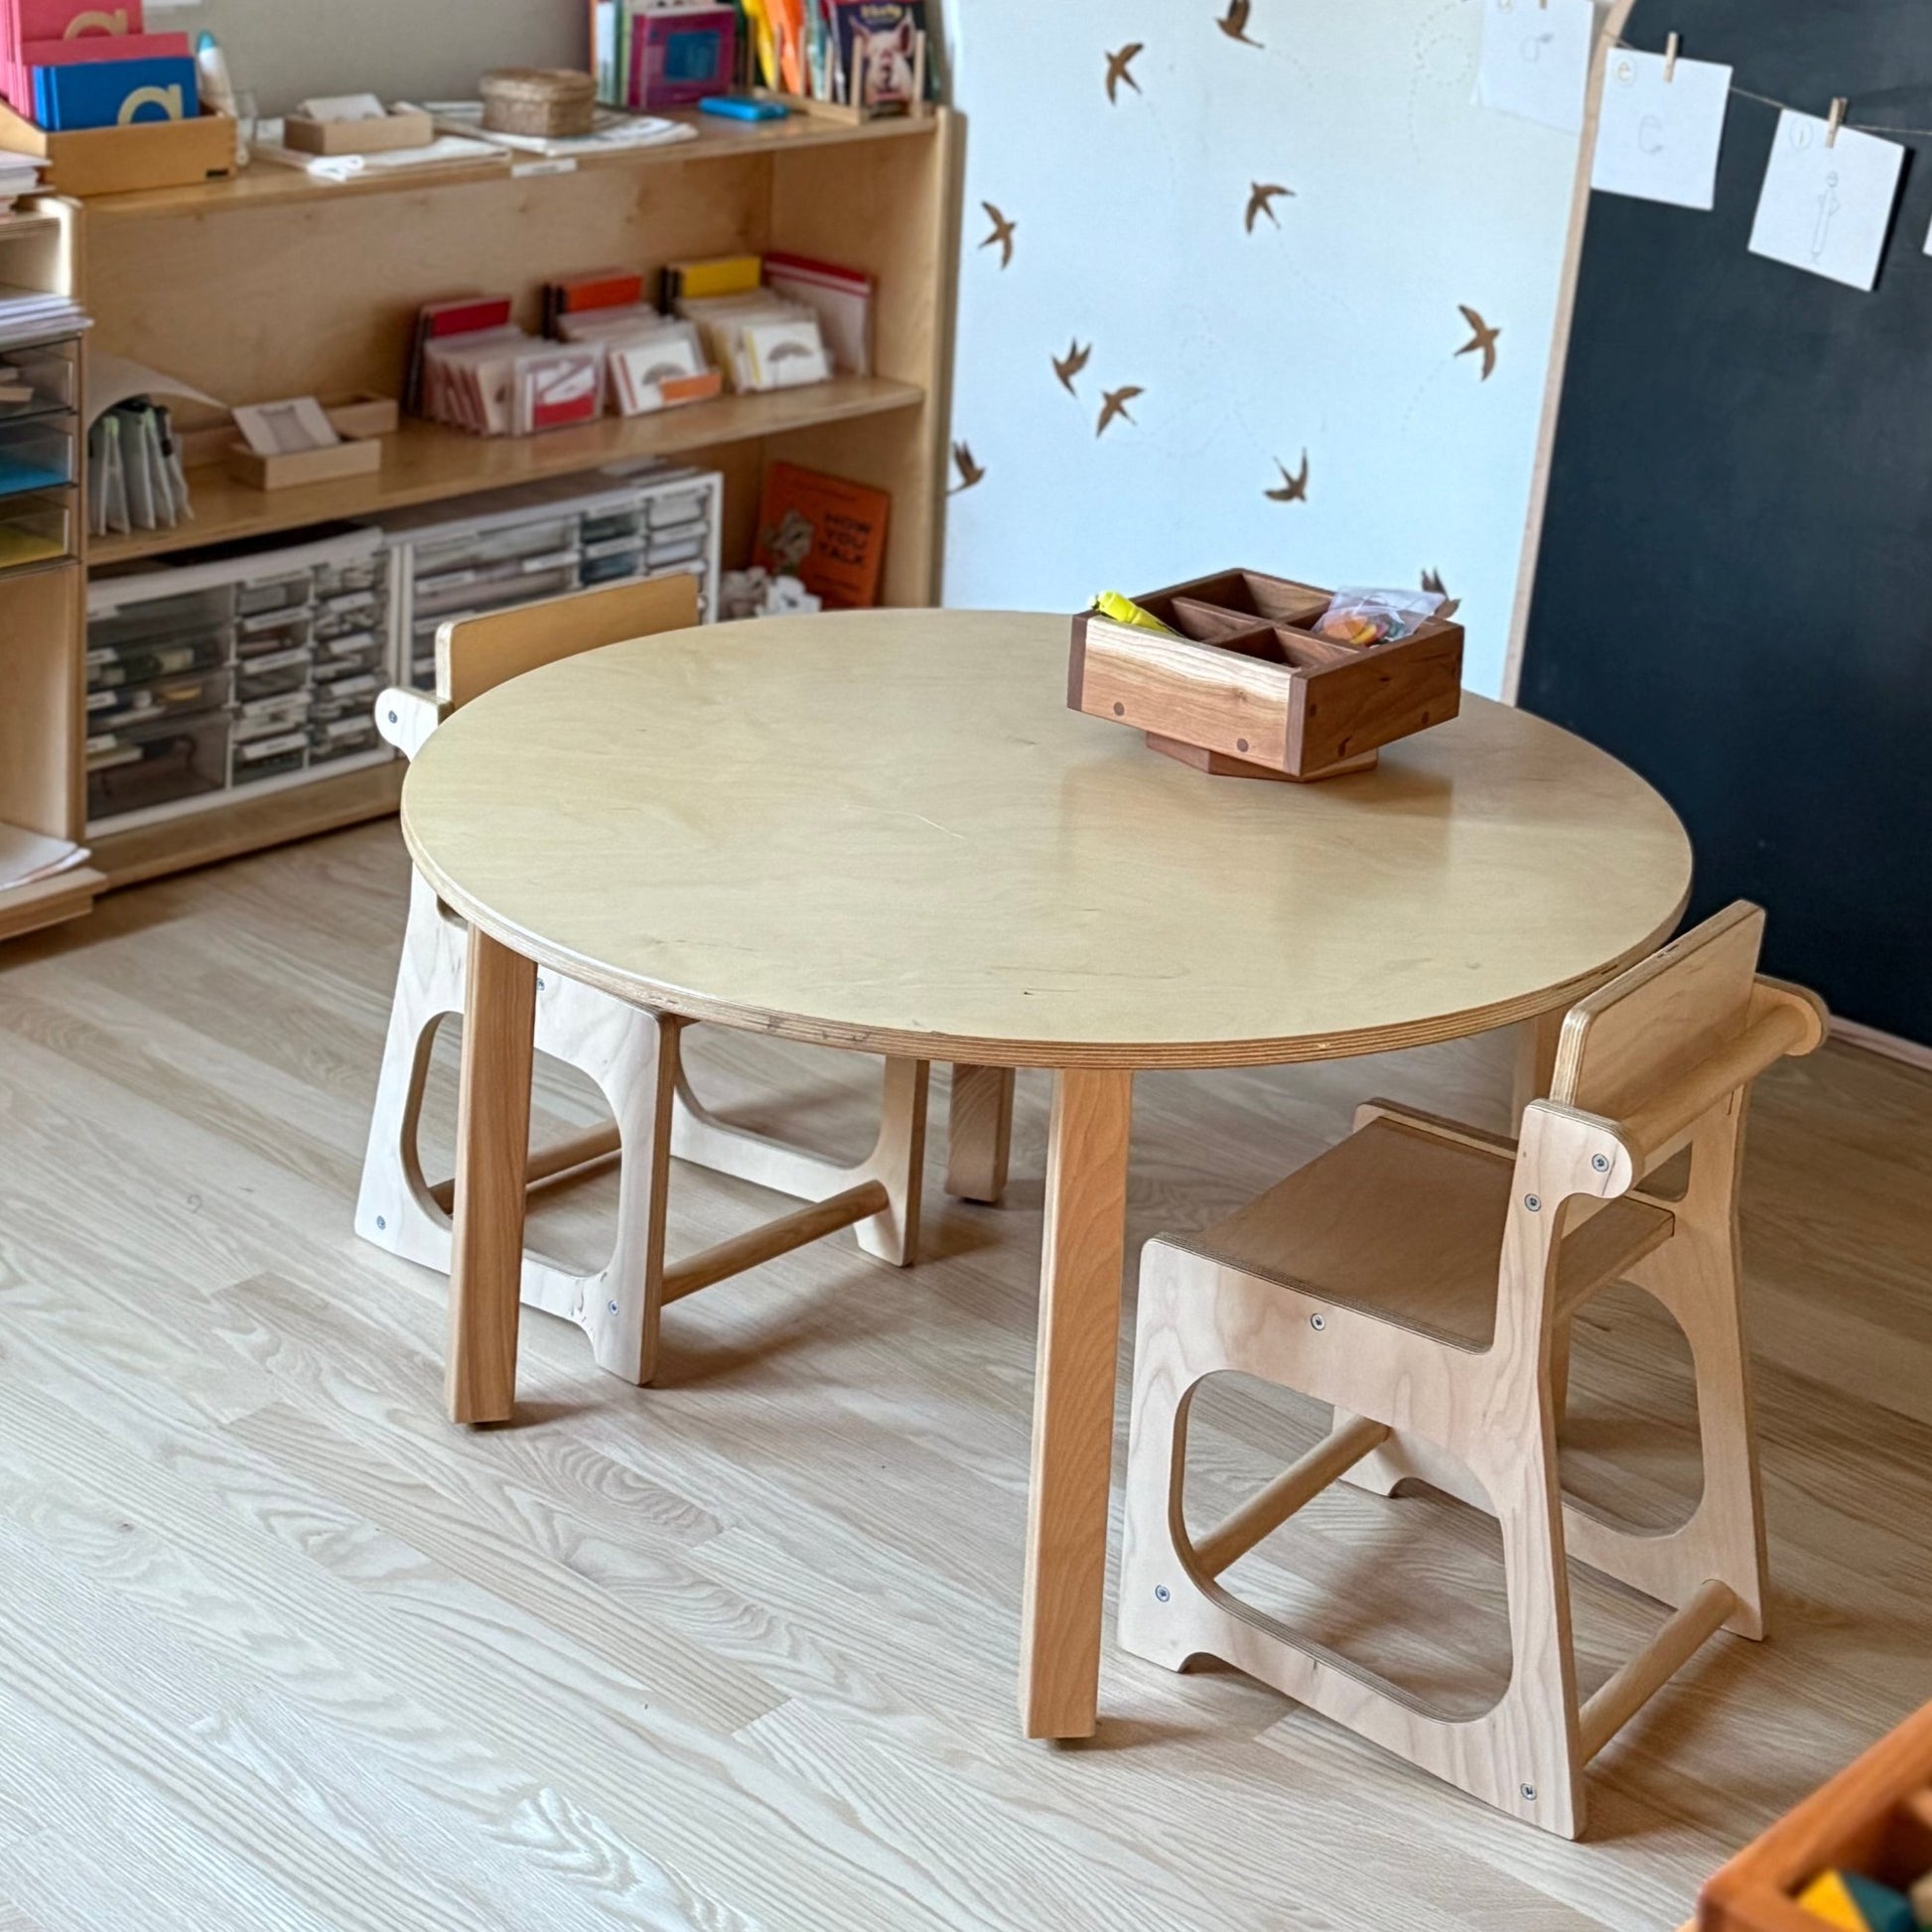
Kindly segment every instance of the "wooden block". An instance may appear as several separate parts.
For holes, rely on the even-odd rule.
[[[1911,1901],[1902,1893],[1859,1872],[1849,1871],[1842,1874],[1845,1885],[1869,1932],[1916,1932],[1917,1920]]]
[[[1151,750],[1214,776],[1234,776],[1274,780],[1287,783],[1308,782],[1377,767],[1379,755],[1374,750],[1337,764],[1307,773],[1297,773],[1275,769],[1147,731],[1143,737]]]
[[[1860,1874],[1831,1868],[1819,1874],[1798,1896],[1798,1905],[1825,1924],[1849,1932],[1915,1932],[1916,1922],[1910,1902],[1902,1895]]]

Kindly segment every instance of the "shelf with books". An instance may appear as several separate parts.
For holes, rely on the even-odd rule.
[[[229,178],[184,186],[90,197],[86,205],[89,221],[107,224],[171,213],[200,215],[277,208],[311,202],[340,203],[427,194],[533,178],[516,174],[516,164],[533,158],[513,155],[505,161],[411,170],[373,171],[348,183],[322,180],[292,168],[258,163]],[[569,174],[622,174],[718,162],[774,159],[813,149],[884,144],[883,154],[901,142],[930,139],[937,117],[898,118],[852,125],[797,114],[776,122],[731,123],[693,112],[663,115],[695,129],[692,138],[575,159]]]
[[[87,576],[239,540],[300,541],[313,526],[449,503],[508,485],[549,485],[639,457],[693,462],[723,477],[717,552],[728,568],[750,562],[766,470],[786,462],[890,497],[880,560],[880,600],[909,606],[937,600],[962,129],[944,109],[915,120],[706,125],[689,141],[581,161],[571,172],[516,176],[507,166],[338,187],[267,166],[206,185],[91,198],[44,235],[67,256],[93,320],[86,354],[130,359],[226,402],[400,395],[414,318],[427,302],[492,289],[511,296],[515,327],[540,329],[545,285],[619,264],[652,285],[667,262],[740,254],[785,254],[842,265],[873,290],[871,372],[783,389],[731,395],[525,436],[479,437],[410,417],[388,437],[380,469],[312,484],[262,490],[228,474],[189,420],[193,517],[171,529],[89,539],[83,555]],[[99,832],[92,867],[110,889],[393,811],[401,766],[388,763],[362,770],[304,769],[270,791]],[[86,778],[80,653],[81,570],[74,565],[73,642],[45,701],[63,713],[33,740],[51,749],[34,785],[54,793],[80,837]],[[10,749],[0,722],[0,770]]]
[[[733,395],[636,418],[606,417],[578,428],[516,438],[482,438],[436,424],[407,420],[388,442],[383,467],[372,473],[305,486],[261,491],[215,469],[197,469],[189,473],[196,519],[171,530],[144,531],[92,540],[88,558],[93,567],[428,502],[555,476],[587,472],[623,459],[671,456],[917,407],[925,394],[913,385],[880,377],[837,376],[828,382],[762,394]]]

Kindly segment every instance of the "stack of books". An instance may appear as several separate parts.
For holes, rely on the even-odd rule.
[[[182,120],[196,117],[200,110],[197,69],[185,33],[146,34],[140,0],[126,0],[106,10],[91,0],[0,0],[0,90],[18,111],[51,132],[97,128],[155,120]]]
[[[74,335],[88,326],[88,317],[70,297],[0,282],[0,348],[16,347]]]
[[[596,420],[604,412],[605,350],[602,342],[564,343],[533,337],[510,322],[512,304],[508,296],[473,296],[426,305],[419,314],[404,401],[420,415],[482,436],[522,435]]]
[[[0,223],[10,217],[19,199],[38,190],[43,163],[28,156],[0,151]]]
[[[716,396],[722,388],[722,373],[706,361],[702,337],[693,323],[665,315],[642,299],[643,275],[632,271],[607,270],[548,283],[544,292],[545,334],[565,342],[604,345],[611,405],[621,415],[633,416]]]

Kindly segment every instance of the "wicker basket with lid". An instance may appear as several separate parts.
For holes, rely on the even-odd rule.
[[[594,125],[595,81],[589,73],[574,70],[518,68],[488,71],[482,76],[483,127],[489,132],[570,139],[591,134]]]

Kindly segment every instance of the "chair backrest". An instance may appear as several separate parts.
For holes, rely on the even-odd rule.
[[[437,700],[444,711],[457,708],[517,675],[564,658],[629,638],[694,625],[698,621],[697,582],[689,573],[585,591],[443,624],[436,633]]]
[[[1617,1121],[1631,1116],[1742,1035],[1748,1023],[1764,921],[1762,908],[1737,900],[1572,1007],[1563,1026],[1550,1098],[1558,1104]]]

